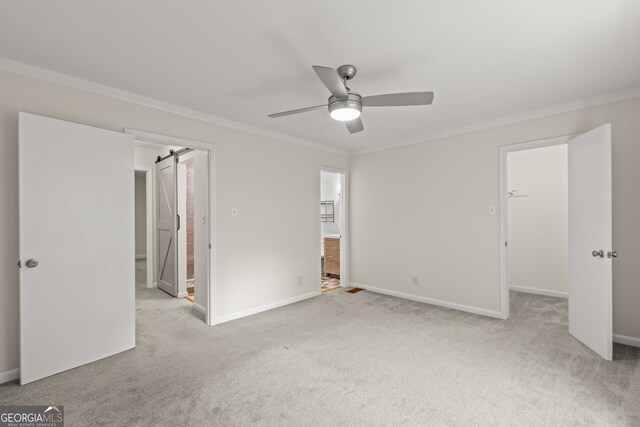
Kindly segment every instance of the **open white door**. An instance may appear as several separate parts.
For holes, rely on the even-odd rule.
[[[611,124],[606,124],[574,138],[568,142],[569,229],[569,332],[575,337],[607,360],[612,360],[612,280],[611,163]]]
[[[174,155],[156,163],[156,171],[157,183],[156,187],[157,213],[157,237],[158,245],[157,280],[159,288],[173,296],[178,296],[178,280],[177,235],[178,217],[176,209],[176,160]]]
[[[135,347],[134,187],[133,136],[125,134],[20,112],[19,118],[20,276],[20,383],[25,384]]]

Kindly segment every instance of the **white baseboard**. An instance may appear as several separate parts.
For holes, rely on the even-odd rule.
[[[16,380],[20,378],[20,369],[18,368],[16,369],[10,370],[2,372],[0,372],[0,384]]]
[[[200,313],[204,315],[206,315],[206,308],[194,302],[193,304],[193,308]]]
[[[568,299],[568,292],[551,290],[543,289],[528,287],[523,286],[509,285],[509,289],[515,291],[539,295]]]
[[[135,258],[137,260],[142,260],[147,258],[146,254],[142,255],[136,255]]]
[[[613,334],[613,342],[640,348],[640,338],[633,337],[621,335],[619,334]]]
[[[188,292],[184,291],[186,292],[179,292],[176,297],[177,298],[183,298],[189,295]]]
[[[316,291],[283,300],[244,310],[234,313],[217,317],[213,321],[210,325],[216,325],[241,318],[249,316],[280,307],[291,304],[321,295],[321,291]]]
[[[416,295],[399,292],[390,290],[352,282],[351,286],[365,289],[373,292],[396,297],[405,299],[429,304],[443,307],[476,314],[495,318],[504,319],[504,316],[498,311],[460,304]]]
[[[157,288],[157,282],[152,282],[150,286],[148,284],[147,288]]]

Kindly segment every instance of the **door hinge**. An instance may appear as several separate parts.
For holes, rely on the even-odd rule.
[[[507,247],[508,247],[508,243],[509,242],[505,241],[504,246]]]
[[[21,268],[21,261],[19,260],[17,264],[18,268]]]
[[[208,246],[210,250],[212,248],[212,246],[210,242]]]

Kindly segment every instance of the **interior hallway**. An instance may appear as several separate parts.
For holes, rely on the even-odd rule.
[[[41,404],[51,402],[65,405],[65,418],[69,425],[246,425],[253,422],[263,425],[405,425],[419,423],[423,425],[638,425],[640,421],[640,349],[614,344],[614,363],[603,360],[567,334],[567,300],[516,293],[512,293],[512,319],[503,321],[367,292],[348,294],[343,288],[312,299],[213,327],[207,326],[194,316],[189,302],[144,287],[144,269],[137,268],[137,348],[21,387],[14,382],[0,386],[2,404]]]

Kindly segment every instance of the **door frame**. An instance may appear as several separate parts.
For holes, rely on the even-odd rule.
[[[349,256],[349,173],[347,170],[329,167],[320,166],[318,169],[318,182],[316,198],[318,209],[316,210],[317,214],[315,218],[318,225],[317,234],[318,238],[317,245],[318,254],[317,258],[318,274],[317,272],[318,290],[321,290],[322,284],[322,271],[320,261],[320,247],[322,243],[322,227],[320,222],[319,203],[321,200],[322,176],[323,171],[324,172],[341,174],[341,196],[343,200],[340,211],[342,220],[340,246],[340,283],[341,287],[346,287],[350,283]]]
[[[207,212],[207,223],[209,238],[208,277],[206,289],[206,296],[205,303],[206,307],[202,307],[194,303],[193,307],[204,315],[207,325],[214,325],[217,313],[216,248],[216,239],[217,235],[216,230],[216,145],[213,143],[191,140],[134,129],[129,128],[125,128],[123,132],[133,135],[136,140],[150,142],[170,146],[187,147],[203,151],[207,154],[208,174],[208,196],[209,200]]]
[[[146,210],[145,214],[146,218],[146,262],[147,278],[146,287],[151,288],[156,286],[154,280],[154,268],[155,262],[153,254],[153,203],[153,189],[152,182],[153,176],[151,168],[134,165],[135,172],[141,172],[145,174],[145,178]]]
[[[499,147],[499,174],[500,178],[499,203],[500,241],[499,239],[500,251],[500,317],[503,319],[508,319],[510,315],[510,307],[508,277],[508,250],[507,246],[508,238],[508,202],[507,194],[508,190],[507,173],[507,153],[568,144],[569,140],[578,134],[570,134],[561,136],[538,140],[503,145]]]

